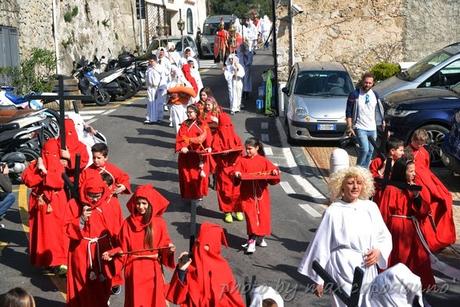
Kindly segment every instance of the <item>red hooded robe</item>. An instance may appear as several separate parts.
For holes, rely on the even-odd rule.
[[[153,248],[168,247],[171,242],[167,229],[166,223],[161,216],[167,208],[169,201],[150,185],[143,185],[138,188],[128,202],[127,206],[131,214],[124,222],[119,234],[120,249],[109,252],[114,254],[118,251],[128,252],[139,251],[138,252],[115,258],[123,263],[125,278],[125,307],[150,306],[166,306],[166,295],[165,291],[166,287],[162,270],[162,264],[174,269],[174,254],[167,249],[156,250],[152,251],[145,251],[146,247],[144,242],[145,230],[148,224],[152,224],[153,242]],[[138,214],[136,208],[136,204],[137,198],[146,198],[152,208],[152,217],[147,224],[142,223],[142,215]],[[152,255],[159,255],[159,259],[152,259]]]
[[[248,235],[266,236],[271,234],[271,222],[270,195],[268,185],[278,184],[280,181],[279,176],[278,179],[262,180],[236,180],[236,182],[240,184],[240,194],[242,207],[246,217],[247,225],[247,231]],[[261,172],[265,173],[269,173],[278,168],[265,157],[258,154],[252,157],[246,156],[239,159],[235,166],[235,170],[243,174],[256,174]]]
[[[36,161],[32,162],[22,175],[23,182],[32,190],[29,197],[29,249],[31,264],[38,267],[58,266],[56,265],[67,264],[67,257],[69,242],[68,238],[65,234],[65,215],[67,204],[67,198],[64,189],[64,182],[62,178],[64,168],[60,161],[60,149],[58,141],[54,139],[49,139],[44,145],[42,149],[42,157],[44,166],[47,170],[46,175],[38,169]]]
[[[221,244],[228,246],[223,229],[218,225],[206,222],[201,225],[199,235],[194,245],[193,250],[192,262],[188,268],[185,280],[181,282],[177,271],[174,273],[167,296],[168,300],[183,307],[236,307],[245,306],[241,296],[238,290],[238,286],[228,263],[221,254]],[[209,246],[209,252],[204,249],[205,245]]]
[[[86,145],[79,141],[77,132],[75,128],[75,125],[72,119],[66,118],[64,122],[65,126],[66,139],[66,146],[70,154],[70,158],[68,166],[66,167],[68,176],[73,176],[75,171],[75,164],[76,154],[80,154],[80,170],[82,170],[87,166],[89,159],[88,151],[87,150]],[[61,140],[62,139],[58,138],[59,144],[61,144]]]
[[[444,185],[430,169],[430,161],[429,154],[423,146],[416,150],[410,145],[416,167],[416,176],[420,182],[430,193],[431,198],[430,207],[430,215],[424,222],[422,226],[423,231],[431,251],[436,252],[456,242],[456,232],[453,217],[452,205],[453,203],[451,194]],[[433,221],[436,226],[436,231],[433,227]]]
[[[237,212],[242,211],[240,197],[240,187],[236,185],[233,180],[233,176],[234,168],[238,159],[241,155],[243,147],[240,138],[235,132],[230,116],[223,112],[220,115],[217,132],[213,139],[212,148],[213,152],[219,152],[233,149],[242,148],[238,151],[234,151],[223,154],[213,155],[214,160],[216,164],[215,170],[216,180],[216,188],[219,207],[220,210],[225,213],[230,212]]]
[[[199,199],[208,194],[208,185],[209,163],[204,163],[203,171],[207,174],[204,178],[200,176],[200,169],[199,167],[200,161],[206,162],[206,158],[200,155],[195,151],[204,151],[204,149],[210,147],[212,138],[209,128],[198,120],[191,120],[187,119],[182,123],[180,128],[176,137],[176,152],[178,152],[178,162],[179,180],[181,196],[184,199]],[[179,151],[184,147],[188,147],[189,152],[185,154]]]
[[[68,206],[66,231],[70,239],[69,256],[69,266],[67,276],[67,306],[103,307],[107,305],[111,292],[111,279],[115,270],[112,264],[106,265],[101,258],[102,253],[112,248],[112,243],[119,230],[118,223],[113,218],[116,213],[116,208],[110,204],[111,191],[96,170],[80,184],[79,202],[74,199],[70,200]],[[85,223],[80,218],[83,206],[91,207],[91,215]],[[90,193],[102,193],[100,200],[94,201],[86,195]]]

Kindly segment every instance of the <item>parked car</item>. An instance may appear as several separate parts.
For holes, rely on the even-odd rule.
[[[445,47],[429,55],[407,69],[402,71],[397,75],[376,84],[373,89],[378,93],[381,98],[386,98],[386,96],[392,92],[409,89],[437,87],[446,88],[460,82],[460,42]]]
[[[331,62],[309,62],[307,63],[297,63],[292,67],[286,87],[282,89],[285,96],[284,99],[285,121],[288,129],[288,137],[291,142],[297,140],[339,140],[345,137],[346,124],[345,115],[346,103],[348,94],[353,91],[353,84],[350,75],[342,64]]]
[[[199,63],[199,59],[197,46],[194,39],[192,35],[184,35],[182,36],[169,36],[159,37],[153,38],[147,49],[146,54],[138,59],[147,59],[149,55],[154,54],[161,47],[167,48],[170,42],[174,43],[176,47],[176,51],[182,55],[184,48],[190,47],[193,51],[195,60]]]
[[[452,118],[456,110],[460,108],[460,83],[448,89],[430,88],[424,88],[400,91],[389,94],[385,100],[386,112],[386,119],[390,130],[394,136],[403,140],[408,144],[413,133],[417,129],[422,128],[427,131],[430,139],[427,145],[431,160],[433,164],[439,164],[441,146],[446,135],[450,131]]]
[[[442,147],[441,156],[443,164],[449,169],[454,172],[459,173],[460,171],[460,111],[455,113],[452,121],[452,125],[451,129],[449,133],[445,138]]]
[[[230,26],[237,17],[233,15],[216,15],[214,16],[208,16],[205,20],[203,27],[203,31],[201,32],[200,39],[200,45],[201,57],[205,58],[214,57],[214,41],[217,30],[221,20],[223,20],[225,29],[228,30]]]

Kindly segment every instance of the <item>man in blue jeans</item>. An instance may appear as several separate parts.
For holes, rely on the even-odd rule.
[[[368,138],[372,137],[375,141],[377,137],[377,126],[382,126],[382,130],[385,126],[384,117],[384,109],[377,93],[375,93],[372,89],[375,79],[373,74],[369,72],[363,73],[363,75],[358,85],[358,88],[348,95],[346,110],[347,134],[350,136],[356,136],[359,146],[357,165],[368,169],[373,153],[374,149]]]
[[[11,181],[8,176],[9,170],[7,164],[1,164],[0,167],[0,220],[2,217],[6,212],[15,202],[15,197],[13,193],[12,192],[12,186]]]

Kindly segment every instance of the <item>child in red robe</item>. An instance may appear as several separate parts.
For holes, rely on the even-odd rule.
[[[381,194],[385,188],[386,183],[391,175],[391,171],[392,165],[386,165],[389,160],[392,164],[404,155],[404,143],[403,141],[393,137],[390,137],[387,141],[385,147],[385,156],[380,155],[373,159],[370,164],[369,169],[375,181],[375,192],[373,197],[373,201],[378,205]]]
[[[236,181],[240,186],[240,194],[243,211],[246,217],[247,223],[248,242],[244,245],[248,254],[255,253],[255,249],[256,243],[263,247],[268,246],[263,237],[271,235],[271,221],[270,196],[268,184],[273,185],[279,183],[280,181],[278,168],[265,157],[262,143],[257,138],[250,138],[245,141],[246,156],[239,159],[235,166],[235,170],[234,174]],[[242,175],[261,175],[262,179],[246,180],[241,180]],[[263,179],[263,176],[276,176],[276,179]]]
[[[65,233],[65,215],[67,204],[67,198],[64,189],[64,182],[62,178],[64,167],[60,159],[60,149],[58,141],[54,139],[47,140],[42,149],[42,155],[38,160],[31,163],[21,176],[26,186],[32,189],[29,198],[29,249],[31,264],[38,267],[58,267],[57,274],[64,274],[67,270],[67,257],[69,244],[69,240]]]
[[[66,118],[64,122],[65,128],[65,134],[66,148],[64,149],[61,148],[61,158],[65,159],[67,162],[65,166],[66,168],[66,172],[69,177],[73,177],[75,172],[75,164],[76,154],[80,154],[80,171],[86,168],[89,160],[89,157],[86,145],[79,141],[77,132],[75,128],[75,125],[72,119]],[[62,139],[58,138],[59,144],[61,144],[61,140]]]
[[[208,185],[209,163],[206,163],[206,159],[197,152],[203,152],[210,151],[211,139],[211,133],[209,129],[199,118],[199,111],[195,105],[189,105],[187,108],[187,115],[188,119],[183,122],[176,137],[176,152],[178,152],[178,164],[180,191],[182,199],[191,200],[192,205],[198,205],[202,198],[208,194]]]
[[[223,112],[222,111],[219,118],[220,118],[217,132],[213,139],[212,148],[213,152],[228,152],[212,155],[216,164],[215,171],[217,197],[220,211],[225,213],[224,221],[228,223],[233,223],[233,218],[232,213],[235,213],[235,217],[238,221],[242,221],[245,218],[242,212],[240,196],[240,187],[234,183],[233,178],[234,168],[238,159],[241,157],[242,151],[242,143],[235,131],[230,116]],[[238,149],[235,151],[230,151],[230,150]]]
[[[101,256],[103,252],[112,249],[112,243],[119,230],[118,223],[113,217],[117,212],[116,208],[110,204],[111,191],[96,170],[91,170],[92,173],[87,173],[87,177],[80,185],[79,200],[71,199],[68,205],[66,232],[70,240],[68,260],[69,269],[67,276],[67,306],[76,306],[95,307],[108,306],[108,301],[111,293],[112,279],[115,269],[110,265],[104,265]]]
[[[409,267],[410,270],[421,278],[422,286],[424,290],[433,289],[435,283],[430,260],[430,253],[424,237],[421,233],[420,226],[427,218],[429,212],[430,194],[426,187],[422,187],[420,192],[409,191],[408,187],[419,183],[416,179],[415,163],[405,158],[401,158],[394,163],[390,182],[382,193],[379,206],[384,220],[392,236],[393,242],[393,248],[388,261],[388,268],[398,263],[402,263]]]
[[[182,253],[179,259],[179,264],[172,278],[167,297],[168,300],[183,307],[243,307],[245,305],[238,290],[238,286],[228,263],[221,254],[221,244],[228,246],[223,229],[218,225],[206,222],[201,225],[199,235],[193,246],[193,253],[190,260],[187,252]]]
[[[418,129],[413,133],[408,150],[412,155],[417,169],[417,177],[421,185],[425,187],[430,193],[431,198],[430,207],[430,212],[428,218],[422,226],[423,231],[431,251],[436,252],[456,242],[456,234],[455,225],[453,220],[452,203],[452,195],[438,178],[430,169],[430,159],[429,154],[424,147],[428,139],[428,133],[423,129]]]
[[[110,261],[113,257],[123,263],[126,284],[125,295],[125,307],[150,306],[166,306],[166,286],[162,270],[162,264],[174,269],[174,254],[175,248],[171,241],[167,230],[167,226],[161,215],[166,209],[169,202],[150,185],[144,185],[137,188],[134,194],[128,202],[127,206],[131,214],[124,222],[119,234],[120,247],[103,253],[104,260]]]

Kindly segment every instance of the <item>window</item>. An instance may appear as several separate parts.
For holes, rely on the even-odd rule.
[[[9,27],[0,26],[0,67],[13,67],[19,65],[19,53],[18,38],[18,34],[17,29]]]
[[[187,22],[187,32],[188,34],[192,34],[194,33],[193,24],[193,16],[192,11],[189,7],[187,10],[186,18]]]

